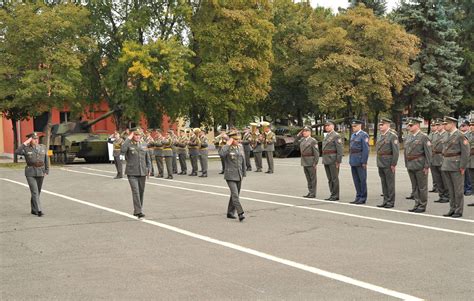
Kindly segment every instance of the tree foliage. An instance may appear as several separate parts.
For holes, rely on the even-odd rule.
[[[359,5],[359,4],[363,4],[366,8],[372,9],[373,11],[376,16],[382,16],[386,13],[387,7],[387,1],[385,0],[347,0],[350,4],[350,8],[353,8]]]

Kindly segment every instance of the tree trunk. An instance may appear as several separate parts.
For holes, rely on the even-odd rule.
[[[428,121],[428,129],[427,134],[430,134],[431,130],[431,120],[433,119],[429,118]]]
[[[229,109],[228,112],[228,122],[229,128],[233,128],[231,127],[235,126],[236,120],[236,111],[231,109]]]
[[[301,109],[297,109],[297,126],[301,126],[299,127],[303,126],[303,121]]]
[[[18,149],[18,145],[17,120],[14,118],[11,119],[12,125],[13,134],[14,150],[16,151],[17,147]],[[13,161],[14,163],[18,163],[18,156],[15,152],[14,155]]]
[[[51,132],[52,124],[52,111],[50,108],[50,110],[48,113],[48,120],[46,126],[44,130],[45,134],[45,142],[46,150],[49,151],[50,147]],[[51,157],[47,156],[48,163],[50,164],[50,158]]]

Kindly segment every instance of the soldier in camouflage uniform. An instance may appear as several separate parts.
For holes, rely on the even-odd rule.
[[[165,160],[166,170],[167,168],[167,175],[168,173],[167,179],[173,179],[173,168],[172,163],[173,153],[172,146],[174,143],[173,137],[168,131],[166,135],[162,140],[163,146],[163,156]]]
[[[378,207],[389,208],[394,208],[395,198],[395,173],[399,155],[399,150],[398,137],[394,132],[390,130],[391,120],[387,118],[382,118],[379,123],[380,134],[376,142],[377,162],[378,172],[382,183],[383,199],[384,197],[382,204],[376,206]]]
[[[427,178],[432,158],[431,143],[427,135],[421,132],[420,125],[424,120],[421,118],[411,118],[407,126],[411,134],[406,138],[404,151],[405,159],[405,165],[408,171],[411,182],[415,189],[414,197],[415,199],[415,204],[413,209],[407,210],[411,212],[420,213],[427,211],[426,210],[428,194],[427,183]]]
[[[114,144],[113,145],[113,153],[114,163],[117,171],[117,175],[113,179],[118,179],[123,178],[123,170],[121,156],[121,146],[124,141],[124,140],[116,130],[108,139],[108,143]]]
[[[171,128],[168,132],[173,141],[172,148],[173,155],[172,158],[172,166],[173,174],[178,174],[178,161],[177,163],[178,151],[177,144],[178,138],[177,136]]]
[[[143,206],[144,194],[146,179],[151,173],[151,162],[146,143],[141,142],[143,133],[140,128],[132,129],[132,132],[125,141],[122,146],[121,151],[125,156],[127,161],[125,173],[127,174],[128,180],[131,188],[134,208],[134,216],[141,218],[145,216],[142,211]]]
[[[308,190],[308,194],[302,197],[311,198],[316,198],[317,180],[317,166],[319,159],[319,155],[318,142],[311,135],[311,127],[304,127],[298,134],[295,142],[299,145],[301,156],[301,166],[303,166],[304,172],[306,177]]]
[[[251,163],[250,159],[251,147],[250,145],[252,136],[249,127],[245,127],[242,139],[242,144],[244,151],[245,155],[246,167],[246,171],[250,171],[252,170]]]
[[[39,138],[38,133],[34,132],[26,136],[29,138],[19,146],[15,153],[15,154],[24,156],[26,161],[25,174],[30,189],[31,195],[30,201],[31,207],[31,214],[41,217],[43,213],[40,200],[40,195],[44,177],[49,174],[49,163],[47,155],[47,150],[45,146],[39,143]]]
[[[263,150],[264,150],[268,166],[268,170],[265,172],[269,174],[274,174],[274,161],[273,156],[275,149],[276,138],[275,134],[271,131],[271,127],[270,123],[266,122],[262,122],[263,132]]]
[[[201,167],[201,170],[202,174],[198,177],[207,177],[208,175],[208,139],[206,135],[206,131],[205,130],[201,130],[199,138],[200,140],[199,159]]]
[[[180,129],[179,134],[176,145],[177,147],[177,152],[181,170],[181,172],[177,174],[181,175],[186,175],[187,173],[187,165],[186,161],[187,153],[187,144],[188,140],[184,129]]]
[[[443,151],[443,163],[441,169],[445,177],[447,186],[449,190],[450,202],[450,211],[443,216],[449,217],[450,216],[454,218],[462,217],[464,201],[464,173],[469,163],[469,142],[462,132],[461,132],[456,128],[457,122],[457,118],[445,117],[445,121],[446,123],[445,128],[448,133],[448,136],[444,144]]]
[[[227,138],[226,131],[224,128],[222,128],[220,134],[214,138],[214,145],[215,145],[218,152],[218,154],[220,154],[220,151],[221,149],[226,143]],[[222,168],[219,174],[224,174],[225,166],[225,158],[219,155],[220,159]]]
[[[164,176],[163,152],[163,138],[161,129],[157,129],[156,132],[156,136],[155,136],[153,145],[154,147],[154,152],[155,160],[157,164],[157,172],[156,177],[159,178],[163,178]]]
[[[190,138],[188,142],[188,146],[190,159],[192,168],[192,172],[188,175],[191,176],[197,176],[198,171],[198,167],[199,151],[201,143],[199,137],[200,129],[198,128],[194,128],[193,133]]]
[[[326,134],[323,140],[321,152],[322,156],[322,162],[324,166],[328,182],[330,192],[330,196],[324,200],[333,201],[338,201],[340,188],[339,187],[339,175],[340,165],[342,161],[343,153],[343,142],[340,136],[334,129],[335,125],[332,120],[327,120],[324,125]]]
[[[436,184],[437,190],[439,195],[439,199],[433,202],[441,203],[445,203],[449,202],[449,192],[445,182],[444,176],[441,170],[441,168],[443,161],[443,155],[442,155],[444,143],[447,138],[448,134],[444,129],[444,125],[442,120],[435,121],[436,132],[432,136],[432,153],[431,172],[433,180]]]
[[[470,150],[469,169],[471,179],[474,178],[474,120],[470,120],[470,130],[466,136],[468,138],[470,146]],[[470,203],[466,206],[474,206],[474,203]]]
[[[263,143],[263,136],[258,129],[256,127],[252,133],[251,146],[253,150],[254,157],[256,168],[255,172],[262,172],[263,165],[262,163]]]
[[[154,176],[154,168],[153,163],[154,151],[154,140],[151,134],[153,134],[147,130],[144,133],[144,143],[146,143],[148,148],[149,156],[150,154],[151,167],[152,167],[150,176]],[[152,129],[151,131],[153,131]]]

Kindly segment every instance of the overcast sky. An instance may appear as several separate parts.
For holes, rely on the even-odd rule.
[[[332,8],[334,12],[337,12],[338,7],[341,7],[346,8],[349,4],[348,0],[310,0],[311,3],[313,7],[319,6],[328,7]],[[394,7],[396,7],[399,2],[399,0],[387,0],[387,8],[389,13]]]

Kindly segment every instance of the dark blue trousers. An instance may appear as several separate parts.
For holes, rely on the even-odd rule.
[[[466,170],[465,168],[465,174],[464,189],[464,193],[465,195],[469,195],[472,194],[472,179],[474,176],[474,175],[470,174],[469,169],[468,167]]]
[[[355,201],[361,201],[365,202],[367,198],[367,170],[361,166],[351,166],[352,177],[356,191],[356,197]]]

